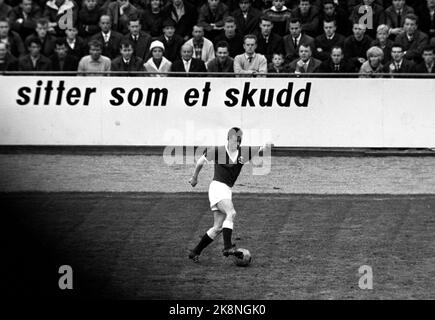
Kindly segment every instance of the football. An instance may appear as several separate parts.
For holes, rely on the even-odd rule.
[[[252,257],[248,249],[239,248],[235,251],[240,252],[241,252],[244,254],[240,257],[238,257],[234,256],[234,264],[238,266],[246,267],[247,266],[251,263],[252,259]]]

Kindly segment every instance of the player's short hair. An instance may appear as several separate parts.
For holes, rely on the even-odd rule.
[[[258,41],[257,36],[253,34],[249,34],[245,35],[243,39],[243,43],[245,43],[245,40],[250,39],[254,39],[257,44]]]
[[[237,140],[240,144],[242,139],[243,134],[242,130],[238,127],[232,127],[228,132],[227,136],[227,140],[229,140],[230,137],[235,135],[236,137],[237,135]]]
[[[219,41],[216,45],[216,52],[218,48],[227,48],[229,51],[229,45],[227,41]]]
[[[396,42],[394,42],[391,47],[391,49],[396,48],[401,48],[402,52],[406,51],[405,50],[404,46],[400,43]]]
[[[414,21],[415,21],[415,22],[418,26],[418,16],[413,13],[410,13],[406,14],[404,21],[407,19]]]

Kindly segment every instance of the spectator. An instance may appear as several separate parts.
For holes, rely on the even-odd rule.
[[[385,65],[384,70],[385,73],[412,73],[414,72],[414,68],[415,66],[413,62],[408,60],[404,59],[404,53],[403,46],[400,44],[395,43],[397,44],[393,44],[391,51],[391,57],[392,59]]]
[[[51,71],[77,71],[79,60],[78,56],[73,55],[68,51],[68,47],[65,39],[61,38],[56,40],[54,54],[50,57],[51,65]]]
[[[422,4],[421,4],[417,7],[416,12],[419,18],[419,23],[421,31],[425,33],[431,38],[435,37],[435,0],[427,0],[425,1],[420,1],[424,3]]]
[[[193,72],[207,72],[206,67],[203,60],[193,58],[193,45],[186,43],[181,47],[181,59],[175,61],[172,65],[171,71],[176,72],[184,72],[188,73]]]
[[[371,47],[375,46],[379,47],[383,50],[384,54],[384,59],[381,63],[385,65],[387,63],[391,56],[391,50],[393,43],[389,38],[388,39],[390,33],[389,31],[389,27],[384,24],[380,24],[377,29],[376,40],[372,41],[371,43]]]
[[[267,60],[265,56],[261,54],[255,52],[257,47],[257,37],[254,35],[246,35],[244,38],[244,47],[245,53],[239,55],[235,57],[234,62],[234,72],[238,74],[250,74],[254,75],[258,74],[267,73]]]
[[[263,54],[266,58],[269,63],[272,58],[272,53],[284,53],[283,41],[282,37],[272,31],[274,26],[271,20],[264,16],[260,20],[260,31],[256,34],[257,38],[257,45],[256,52]]]
[[[172,5],[168,7],[166,15],[172,19],[175,23],[176,34],[182,36],[185,42],[188,40],[192,32],[193,27],[197,20],[197,9],[193,6],[186,2],[182,0],[168,0],[172,1]]]
[[[384,17],[383,7],[374,2],[374,0],[361,0],[359,5],[355,6],[351,13],[350,18],[349,16],[350,21],[354,24],[364,24],[366,27],[366,34],[371,37],[375,37],[375,33],[379,24],[383,23]]]
[[[319,33],[323,32],[324,21],[335,21],[336,23],[337,33],[341,34],[348,37],[351,33],[351,29],[352,29],[347,16],[343,9],[338,6],[333,0],[324,0],[322,6],[323,10],[319,13]]]
[[[169,61],[173,62],[180,58],[180,53],[181,47],[184,42],[183,38],[179,35],[175,33],[176,29],[175,28],[175,23],[170,17],[163,22],[163,35],[162,35],[156,39],[163,43],[165,48],[164,53],[164,57],[166,57]]]
[[[203,27],[199,26],[194,26],[192,33],[193,37],[185,43],[189,45],[194,49],[193,56],[195,58],[200,59],[207,64],[207,63],[215,58],[213,43],[208,39],[204,37],[204,32]]]
[[[315,38],[315,43],[316,53],[314,56],[320,60],[323,61],[327,60],[330,56],[331,51],[332,47],[336,46],[343,47],[345,39],[343,35],[336,33],[337,28],[336,27],[336,23],[333,19],[332,21],[323,21],[324,29],[324,34],[321,35]]]
[[[0,72],[7,71],[16,71],[18,68],[18,61],[15,57],[11,55],[8,49],[8,45],[6,43],[0,42]]]
[[[114,59],[119,53],[119,46],[122,39],[122,34],[115,31],[111,30],[111,19],[109,15],[101,15],[99,25],[101,31],[93,36],[92,35],[91,40],[95,40],[99,41],[102,45],[102,51],[101,55],[110,59]],[[96,52],[97,48],[94,48],[93,52],[95,57],[98,56]]]
[[[281,53],[274,53],[272,56],[272,61],[268,64],[268,68],[267,73],[290,73],[290,71],[289,67],[285,62],[284,55]]]
[[[65,30],[66,40],[65,38],[66,42],[67,49],[69,54],[76,56],[79,60],[84,56],[86,55],[87,48],[87,44],[85,40],[82,38],[78,36],[78,30],[77,28],[73,26],[74,27],[70,27]]]
[[[111,24],[111,29],[124,35],[128,32],[128,21],[134,16],[138,16],[139,12],[137,8],[131,4],[129,0],[117,0],[110,3],[107,8],[107,15],[110,16]],[[115,49],[118,50],[118,48]]]
[[[371,42],[373,41],[369,36],[365,35],[366,27],[364,24],[355,23],[353,26],[353,35],[345,39],[344,46],[344,52],[345,58],[349,60],[355,66],[356,70],[360,70],[362,64],[366,61],[366,57],[367,51],[370,47]]]
[[[145,61],[147,55],[148,55],[150,46],[152,41],[152,37],[147,33],[141,30],[142,26],[140,20],[137,16],[132,16],[128,23],[128,27],[129,31],[123,38],[129,40],[133,46],[134,56],[138,57]]]
[[[317,70],[317,72],[322,73],[351,73],[355,71],[354,66],[349,62],[344,59],[343,49],[335,45],[331,50],[330,56],[327,61],[323,61]]]
[[[99,23],[99,19],[102,14],[102,9],[98,4],[97,0],[84,0],[82,8],[78,11],[78,27],[79,35],[84,38],[88,39],[100,31]]]
[[[52,55],[54,51],[55,47],[56,37],[53,35],[48,33],[49,27],[49,21],[45,18],[37,19],[35,33],[27,37],[24,43],[26,50],[29,46],[29,42],[28,44],[29,39],[36,37],[40,39],[42,46],[41,52],[44,56],[48,57]]]
[[[141,20],[141,24],[144,31],[148,33],[153,37],[157,37],[161,35],[163,27],[163,22],[166,18],[167,15],[163,9],[163,0],[150,0],[150,3],[147,8],[144,12]]]
[[[299,58],[293,61],[289,65],[289,72],[299,74],[304,73],[312,73],[316,72],[320,65],[321,61],[312,57],[312,50],[310,46],[301,44],[299,47]]]
[[[144,71],[144,63],[142,59],[134,54],[134,48],[132,43],[128,39],[124,38],[120,43],[120,55],[111,61],[111,69],[112,73],[117,71],[120,72],[133,72]],[[124,74],[119,74],[122,75]]]
[[[29,53],[21,57],[18,62],[18,71],[50,71],[51,67],[51,63],[48,58],[41,54],[41,40],[37,37],[31,37],[28,42],[28,49]]]
[[[150,72],[165,73],[171,71],[172,64],[169,60],[164,57],[165,48],[162,42],[156,40],[151,43],[150,49],[150,53],[151,57],[147,61],[145,64],[146,71]]]
[[[218,36],[224,25],[224,19],[228,16],[229,12],[228,7],[223,3],[218,0],[207,0],[207,3],[202,6],[199,10],[198,25],[204,27],[204,34],[206,38],[213,39]]]
[[[229,54],[229,47],[228,43],[224,41],[219,41],[216,46],[216,58],[209,62],[207,68],[208,71],[217,73],[220,72],[230,73],[234,72],[234,60]]]
[[[243,36],[249,34],[253,34],[257,31],[259,23],[260,18],[262,14],[260,10],[253,8],[251,4],[252,0],[239,0],[239,9],[236,9],[232,14],[235,20],[237,31]]]
[[[404,32],[396,37],[396,42],[402,44],[405,51],[405,59],[412,60],[416,63],[420,62],[421,60],[422,49],[427,45],[428,40],[428,36],[424,33],[418,29],[418,25],[417,23],[418,19],[416,15],[412,14],[408,14],[405,18],[404,28]]]
[[[414,9],[411,7],[406,5],[406,0],[393,0],[392,5],[387,8],[384,13],[385,19],[385,24],[390,28],[389,32],[393,41],[396,37],[396,36],[404,32],[403,28],[405,16],[410,13],[414,13]]]
[[[100,73],[101,72],[111,71],[111,63],[110,58],[102,55],[103,49],[103,44],[99,41],[94,39],[89,42],[89,55],[85,56],[80,60],[78,68],[78,72],[84,72],[80,75],[105,75]],[[91,72],[97,72],[96,74],[92,74]]]
[[[302,28],[301,21],[298,19],[292,18],[289,24],[289,28],[290,34],[284,37],[283,40],[285,54],[285,58],[287,62],[291,62],[299,57],[299,45],[309,45],[314,51],[315,45],[315,40],[311,37],[307,35],[302,33]]]
[[[243,38],[240,34],[236,32],[236,26],[234,18],[229,16],[224,19],[224,29],[220,35],[215,38],[214,43],[217,43],[221,41],[224,41],[228,43],[229,55],[233,58],[238,55],[244,52],[243,45]]]
[[[383,57],[384,59],[384,54],[381,48],[377,47],[371,47],[367,52],[367,59],[361,66],[359,73],[360,73],[360,77],[381,77],[381,75],[376,74],[380,74],[384,72],[384,67],[382,63]]]
[[[415,70],[416,73],[428,73],[435,74],[435,48],[432,46],[427,46],[423,48],[422,60],[423,60],[420,64],[416,65]]]
[[[5,3],[4,4],[4,0],[0,0],[0,19],[4,19],[7,18],[12,10],[12,7]]]
[[[63,36],[63,28],[60,27],[61,22],[60,20],[63,16],[69,12],[73,14],[67,18],[66,22],[76,26],[77,21],[78,11],[78,7],[75,1],[71,0],[48,0],[45,5],[43,16],[49,20],[49,27],[48,32],[52,33],[57,36]],[[70,20],[72,17],[72,21]]]
[[[298,8],[292,12],[292,17],[300,19],[302,28],[302,31],[308,35],[313,37],[317,36],[317,32],[319,27],[319,10],[316,6],[312,6],[311,0],[299,0],[298,4]]]
[[[19,35],[19,34],[14,31],[10,30],[10,26],[8,21],[7,18],[3,18],[5,19],[0,19],[0,43],[4,43],[7,44],[11,54],[15,57],[17,57],[17,58],[23,54],[24,54],[25,49],[22,41]]]
[[[11,29],[16,32],[20,35],[21,39],[24,39],[28,36],[32,34],[36,27],[36,22],[41,16],[41,11],[40,7],[31,0],[21,0],[20,4],[13,8],[9,15],[9,20],[11,24]]]
[[[284,0],[273,0],[272,2],[273,6],[269,9],[265,10],[264,15],[271,20],[274,26],[274,32],[282,37],[287,33],[288,27],[289,22],[291,17],[291,11],[284,4]]]

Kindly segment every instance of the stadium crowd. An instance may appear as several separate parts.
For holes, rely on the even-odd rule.
[[[275,73],[359,73],[361,77],[375,77],[398,73],[424,73],[435,74],[435,0],[199,0],[85,0],[78,2],[70,0],[0,0],[0,71],[23,71],[27,72],[54,71],[77,71],[81,74],[96,72],[148,71],[155,75],[172,71],[184,73],[195,72],[216,72],[254,74]]]

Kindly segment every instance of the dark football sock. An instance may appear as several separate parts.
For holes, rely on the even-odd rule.
[[[200,254],[204,248],[206,248],[213,240],[206,233],[202,238],[198,244],[193,250],[196,254]]]
[[[232,247],[232,243],[231,239],[232,235],[232,229],[228,228],[223,228],[222,231],[224,243],[224,248],[227,249],[231,248]]]

